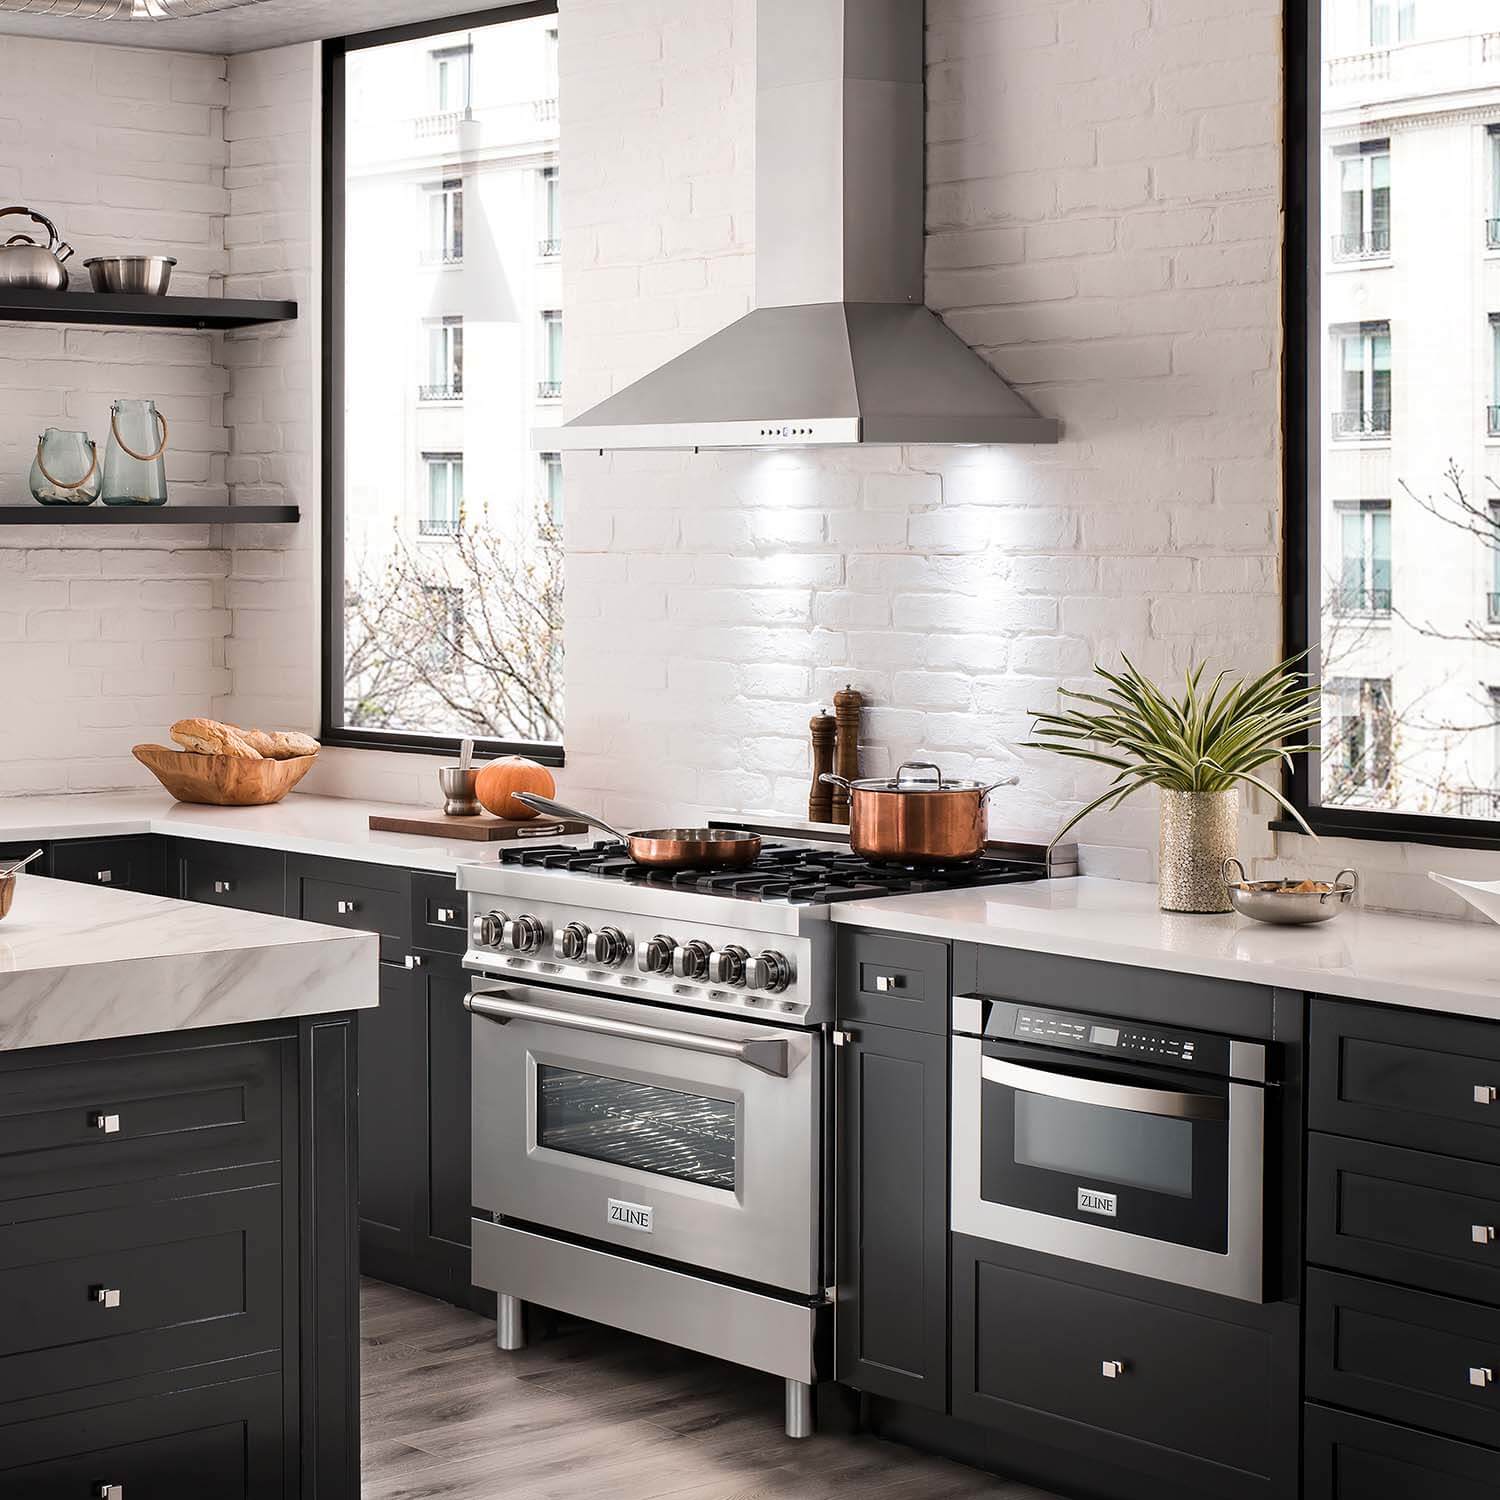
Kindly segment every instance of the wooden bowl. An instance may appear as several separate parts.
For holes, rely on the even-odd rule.
[[[8,913],[11,907],[17,878],[15,875],[0,877],[0,919],[4,918]]]
[[[176,800],[188,803],[234,806],[255,806],[277,803],[305,776],[317,757],[313,755],[281,760],[257,759],[174,750],[158,745],[138,745],[133,748],[134,757],[146,766]]]

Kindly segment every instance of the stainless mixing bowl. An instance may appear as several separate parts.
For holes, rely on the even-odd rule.
[[[84,263],[89,272],[93,291],[101,293],[129,293],[155,295],[166,295],[173,268],[177,263],[176,257],[156,255],[90,257]]]

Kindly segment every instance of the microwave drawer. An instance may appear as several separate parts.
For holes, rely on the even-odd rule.
[[[1155,1303],[1001,1265],[971,1251],[957,1239],[953,1264],[953,1415],[990,1425],[998,1412],[1040,1414],[1076,1425],[1072,1433],[1054,1429],[1050,1441],[1082,1441],[1088,1429],[1101,1430],[1244,1471],[1263,1474],[1273,1447],[1272,1345],[1269,1335],[1253,1327],[1190,1314]]]

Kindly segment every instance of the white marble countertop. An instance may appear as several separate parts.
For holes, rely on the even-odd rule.
[[[1491,1019],[1500,1019],[1500,926],[1352,910],[1327,923],[1299,928],[1268,926],[1236,915],[1202,916],[1162,913],[1154,885],[1085,877],[1017,885],[891,897],[839,905],[832,910],[835,922],[881,930],[1077,957]]]
[[[0,923],[0,1050],[245,1023],[366,1008],[378,1002],[378,937],[313,923],[32,876],[18,876],[12,909]]]
[[[284,851],[450,873],[462,862],[495,862],[499,844],[370,831],[368,821],[371,813],[411,813],[411,807],[293,792],[280,803],[259,807],[223,807],[177,803],[162,790],[0,798],[0,841],[15,842],[151,833],[280,849]]]

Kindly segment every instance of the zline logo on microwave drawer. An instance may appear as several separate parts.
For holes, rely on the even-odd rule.
[[[1117,1195],[1081,1187],[1077,1191],[1077,1205],[1079,1210],[1103,1216],[1117,1217]]]
[[[610,1198],[607,1202],[607,1222],[613,1226],[648,1234],[653,1233],[653,1207],[648,1206]]]

